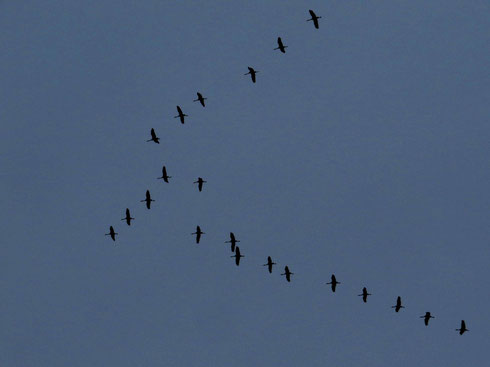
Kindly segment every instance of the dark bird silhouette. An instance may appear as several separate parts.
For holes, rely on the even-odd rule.
[[[314,25],[316,29],[319,29],[319,26],[318,19],[322,18],[321,16],[317,16],[313,11],[314,10],[309,10],[310,16],[311,14],[311,19],[306,20],[309,21],[313,21]]]
[[[458,333],[462,336],[465,331],[469,331],[466,327],[465,321],[463,320],[461,320],[461,325],[460,329],[455,329],[455,330],[460,332]]]
[[[203,183],[205,183],[208,181],[204,181],[201,177],[198,177],[198,180],[192,183],[195,183],[193,184],[198,183],[198,188],[200,192],[202,191]]]
[[[182,110],[180,106],[177,106],[178,115],[173,117],[176,118],[180,118],[180,121],[183,125],[184,123],[184,117],[189,115],[184,114],[182,111]]]
[[[192,235],[196,235],[196,244],[199,244],[200,239],[202,234],[205,234],[205,232],[202,232],[200,226],[197,226],[196,228],[196,232],[192,233]]]
[[[197,92],[198,99],[192,101],[194,102],[199,101],[203,107],[205,107],[205,103],[204,101],[208,98],[204,98],[201,93]]]
[[[424,323],[427,327],[428,326],[429,320],[432,318],[436,318],[430,315],[432,314],[429,312],[425,312],[427,313],[423,316],[420,316],[420,318],[424,318]]]
[[[235,255],[230,256],[233,257],[235,257],[235,262],[237,266],[239,266],[240,260],[241,257],[245,257],[242,255],[241,255],[239,246],[236,246],[235,251]]]
[[[148,210],[149,208],[150,210],[151,202],[156,200],[151,199],[150,193],[148,189],[146,192],[146,197],[145,199],[140,201],[141,202],[146,202],[146,206]]]
[[[230,232],[230,241],[225,241],[225,243],[231,243],[231,251],[234,252],[235,250],[235,246],[237,242],[241,242],[238,240],[237,241],[233,232]]]
[[[164,182],[168,183],[169,181],[167,180],[173,176],[168,176],[167,173],[166,168],[164,165],[162,168],[162,177],[156,178],[159,179],[163,179],[164,181]]]
[[[125,220],[128,226],[132,225],[131,224],[131,220],[133,220],[136,218],[132,218],[130,215],[130,212],[128,207],[126,210],[126,217],[120,220]]]
[[[158,144],[159,144],[159,139],[161,139],[157,137],[155,132],[153,128],[151,130],[151,139],[147,140],[147,142],[153,141],[154,142]]]
[[[290,276],[295,274],[291,272],[290,271],[288,267],[288,266],[285,266],[285,273],[280,274],[286,276],[286,279],[289,283],[290,281]]]
[[[278,37],[278,41],[277,39],[278,45],[280,47],[278,47],[273,50],[278,50],[278,49],[283,53],[285,53],[285,48],[289,47],[288,46],[284,46],[282,42],[281,37]]]
[[[331,277],[331,282],[327,283],[325,283],[331,285],[332,292],[335,292],[337,284],[339,284],[341,283],[337,281],[335,276],[333,273]]]
[[[268,256],[267,263],[262,265],[264,266],[268,266],[268,269],[269,273],[272,273],[272,269],[273,265],[277,264],[276,263],[272,261],[272,260],[270,256]]]
[[[110,226],[110,232],[104,235],[107,235],[105,236],[110,235],[113,241],[115,241],[115,236],[119,234],[115,232],[113,226]]]
[[[395,308],[395,311],[398,312],[401,308],[405,308],[403,305],[402,307],[401,298],[399,295],[397,298],[396,305],[391,307],[391,308]]]
[[[243,75],[247,75],[250,74],[251,76],[252,82],[255,83],[256,81],[256,73],[260,72],[255,70],[251,67],[248,67],[249,71],[249,72]]]
[[[372,294],[368,293],[366,287],[364,287],[362,291],[362,294],[357,295],[360,296],[362,296],[363,301],[366,303],[367,301],[367,296]]]

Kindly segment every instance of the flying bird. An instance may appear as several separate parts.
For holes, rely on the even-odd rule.
[[[357,295],[360,296],[362,296],[363,301],[366,303],[367,301],[367,296],[372,294],[368,293],[366,287],[364,287],[362,291],[362,294]]]
[[[140,201],[141,202],[146,202],[146,206],[148,210],[149,208],[150,210],[151,202],[156,200],[151,199],[150,193],[148,189],[146,192],[146,197],[145,199]]]
[[[267,263],[265,264],[263,264],[263,266],[267,266],[268,268],[269,273],[272,273],[272,269],[273,265],[277,264],[276,263],[272,261],[271,257],[269,256],[268,255]]]
[[[278,50],[278,49],[283,53],[285,53],[285,48],[289,47],[288,46],[284,46],[282,42],[281,37],[278,37],[277,41],[278,43],[278,47],[273,50]]]
[[[131,220],[133,220],[136,218],[132,218],[130,215],[130,212],[128,207],[126,210],[126,217],[120,220],[125,220],[128,226],[132,225],[131,224]]]
[[[192,101],[195,102],[199,101],[203,107],[205,107],[205,103],[204,101],[208,98],[204,98],[201,93],[197,92],[197,94],[198,98]]]
[[[309,10],[310,16],[311,14],[311,19],[306,20],[309,21],[313,21],[314,25],[316,29],[319,29],[319,26],[318,19],[322,18],[321,16],[317,16],[313,11],[314,10]]]
[[[280,275],[285,275],[286,277],[286,279],[289,283],[290,281],[290,276],[295,274],[291,272],[290,271],[288,267],[289,266],[285,266],[285,273],[284,273]]]
[[[147,140],[147,142],[153,141],[154,142],[158,144],[159,144],[159,139],[161,139],[157,137],[154,129],[152,127],[151,130],[151,139]]]
[[[460,332],[458,333],[462,336],[465,331],[469,331],[466,327],[465,321],[463,320],[461,320],[461,325],[460,329],[455,329],[455,330]]]
[[[337,284],[339,284],[341,283],[337,281],[335,276],[333,273],[331,277],[331,282],[326,283],[326,284],[331,285],[332,292],[335,292]]]
[[[163,179],[164,181],[164,182],[168,183],[169,181],[167,180],[173,176],[168,176],[167,173],[166,168],[164,165],[162,168],[162,177],[156,178],[159,179]]]
[[[429,320],[432,318],[436,318],[430,315],[432,314],[430,312],[426,312],[426,314],[422,316],[420,316],[420,318],[424,318],[424,323],[427,327],[428,326]]]
[[[192,235],[196,235],[196,244],[199,244],[200,239],[202,234],[205,234],[205,232],[202,232],[200,226],[197,226],[196,228],[196,232],[192,233]]]
[[[238,240],[237,241],[233,232],[230,232],[230,241],[225,241],[225,243],[231,243],[231,251],[234,252],[235,250],[235,246],[237,242],[241,242]]]
[[[177,106],[178,115],[173,117],[176,118],[180,118],[180,121],[183,125],[184,123],[184,117],[189,115],[184,114],[182,111],[182,110],[180,106]]]
[[[250,74],[251,76],[252,82],[255,83],[256,81],[256,73],[260,72],[255,70],[252,67],[248,67],[249,72],[243,75],[247,75]]]
[[[115,240],[115,236],[119,234],[115,232],[113,226],[110,226],[110,232],[104,235],[107,235],[105,236],[110,235],[110,236],[114,242]]]
[[[395,311],[398,312],[401,308],[405,308],[403,305],[402,307],[401,298],[399,295],[397,298],[396,305],[391,307],[391,308],[395,308]]]
[[[241,257],[245,257],[242,255],[241,255],[239,246],[236,246],[235,251],[235,255],[230,256],[233,257],[235,257],[235,262],[237,266],[239,266],[240,260]]]
[[[198,188],[200,192],[202,191],[203,183],[205,183],[208,181],[204,181],[201,177],[198,177],[198,180],[192,183],[195,183],[193,184],[198,183]]]

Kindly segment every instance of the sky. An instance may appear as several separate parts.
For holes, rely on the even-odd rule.
[[[337,1],[130,1],[0,0],[0,203],[0,365],[5,367],[110,366],[402,366],[483,366],[488,360],[490,317],[486,309],[490,301],[489,197],[490,171],[490,47],[490,5],[487,0]],[[229,232],[235,232],[243,257],[238,268],[227,243]],[[308,8],[322,16],[318,31],[308,19]],[[341,283],[334,294],[326,284],[333,273]],[[148,189],[155,201],[149,211],[141,201]],[[174,118],[178,104],[188,116],[184,125]],[[270,275],[263,265],[269,255],[278,264]],[[259,71],[255,85],[245,74],[249,65]],[[127,207],[135,219],[129,228],[121,219]],[[400,295],[406,308],[396,314],[391,307]],[[428,310],[435,316],[427,328],[419,317]],[[192,234],[198,224],[205,233],[197,246]],[[146,143],[152,127],[160,138],[160,144]],[[194,102],[197,90],[207,97],[205,108]],[[287,47],[285,55],[274,49],[279,35]],[[461,337],[456,330],[464,318],[470,331]],[[281,275],[286,264],[294,274],[289,284]],[[371,294],[366,304],[357,296],[365,286]],[[162,164],[167,167],[170,183],[160,181]],[[199,176],[207,181],[201,193],[193,183]],[[111,224],[119,234],[114,242],[106,235]]]

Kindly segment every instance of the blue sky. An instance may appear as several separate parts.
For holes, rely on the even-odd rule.
[[[489,225],[490,81],[489,76],[490,6],[487,1],[232,1],[97,1],[0,1],[0,82],[1,241],[0,366],[249,366],[348,365],[452,366],[485,364],[490,318],[484,308],[489,302]],[[237,268],[226,241],[230,230],[236,234],[244,258]],[[334,272],[341,283],[334,295],[325,284]],[[321,15],[319,31],[308,20],[308,8]],[[140,202],[149,188],[155,201],[149,211]],[[269,255],[279,264],[270,275],[262,265]],[[164,164],[172,177],[170,185],[157,180]],[[136,219],[130,228],[121,220],[127,206]],[[198,224],[206,233],[198,246],[191,235]],[[184,126],[175,118],[177,104],[189,115]],[[156,130],[161,145],[145,143],[152,127]],[[192,102],[199,90],[208,99],[206,108]],[[461,337],[454,330],[464,318],[470,331]],[[274,50],[278,35],[288,47],[286,55]],[[246,75],[248,65],[260,71],[254,85]],[[366,305],[357,296],[365,285],[372,294]],[[406,307],[397,314],[390,308],[400,295]],[[287,264],[294,274],[289,284],[279,274]],[[419,316],[428,311],[436,317],[426,328]],[[199,176],[208,181],[201,193],[192,183]],[[111,224],[119,234],[114,244],[106,235]]]

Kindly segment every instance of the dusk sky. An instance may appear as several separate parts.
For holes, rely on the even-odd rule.
[[[488,363],[490,284],[490,3],[486,0],[272,1],[57,0],[0,0],[0,203],[0,367],[269,366],[482,366]],[[237,268],[228,244],[229,232],[235,232],[243,257]],[[319,30],[307,21],[311,8],[321,17]],[[341,283],[333,294],[327,284],[333,272]],[[142,202],[148,189],[155,201],[149,211]],[[263,265],[269,255],[277,264],[270,275]],[[259,71],[255,85],[246,73],[248,65]],[[129,228],[122,220],[128,207],[135,219]],[[455,330],[464,318],[470,331],[461,336]],[[192,234],[198,224],[205,233],[197,245]],[[428,311],[435,316],[427,328],[419,317]],[[188,116],[183,126],[176,117],[178,104]],[[193,101],[198,91],[207,97],[205,108]],[[287,264],[294,274],[289,284],[281,274]],[[285,54],[275,50],[279,36],[288,47]],[[406,308],[397,313],[392,308],[398,295]],[[118,234],[115,242],[105,235],[112,224]],[[365,286],[371,294],[365,304],[358,295]],[[171,183],[157,179],[166,165]],[[193,182],[200,177],[207,181],[201,193]],[[161,144],[147,142],[154,127]]]

